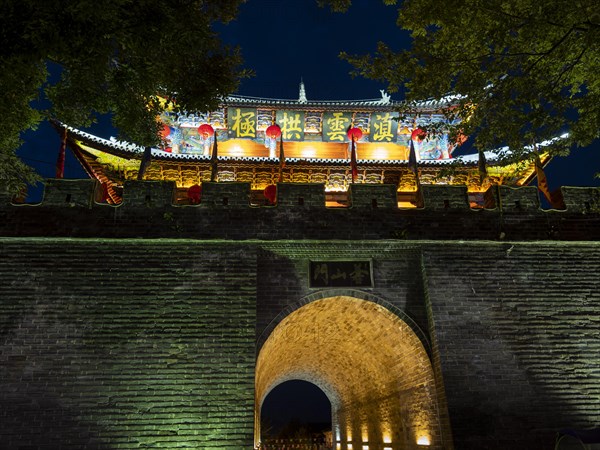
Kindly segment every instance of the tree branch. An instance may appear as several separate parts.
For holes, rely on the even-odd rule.
[[[540,57],[535,60],[527,69],[525,69],[524,73],[528,73],[546,56],[550,54],[555,50],[575,31],[574,26],[572,26],[558,41],[554,43],[550,49],[542,53]]]
[[[554,81],[551,86],[551,89],[554,90],[559,83],[563,77],[565,75],[569,72],[573,70],[576,65],[580,62],[583,56],[586,52],[588,49],[588,47],[584,47],[578,56],[569,64],[565,66],[558,76]]]

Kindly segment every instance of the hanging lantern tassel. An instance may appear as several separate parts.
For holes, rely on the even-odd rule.
[[[213,145],[215,132],[214,128],[208,124],[201,124],[197,130],[200,138],[200,142],[202,146],[203,150],[203,156],[209,156],[210,154],[211,146]]]
[[[66,152],[67,130],[68,129],[64,128],[61,137],[61,144],[59,150],[56,166],[56,178],[61,180],[64,176],[64,171]]]
[[[352,183],[354,183],[356,178],[358,174],[357,160],[356,157],[356,146],[354,138],[352,138],[351,147],[351,171]]]
[[[285,156],[283,144],[283,136],[280,136],[279,158],[279,173],[278,182],[282,183],[283,179],[283,169],[285,166]]]
[[[355,127],[348,129],[347,135],[350,140],[349,149],[349,153],[351,165],[351,169],[352,183],[354,183],[356,178],[358,175],[357,159],[356,154],[357,146],[356,142],[362,137],[362,129]]]
[[[146,146],[141,161],[139,166],[137,180],[139,181],[143,180],[143,177],[148,166],[150,164],[152,155],[151,154],[151,146]]]
[[[265,145],[269,150],[269,158],[276,158],[277,139],[282,135],[281,128],[276,124],[269,126],[265,131]]]
[[[353,145],[356,152],[357,147],[357,142],[362,138],[363,134],[361,129],[356,127],[353,128],[349,128],[347,132],[347,136],[350,142],[349,141],[348,150],[348,157],[351,158],[352,147]]]
[[[216,182],[218,178],[218,152],[217,137],[215,134],[214,138],[211,159],[211,177],[210,181],[212,182]]]

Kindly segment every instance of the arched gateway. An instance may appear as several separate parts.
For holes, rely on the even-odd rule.
[[[449,446],[443,445],[438,400],[432,363],[422,342],[408,323],[380,304],[347,296],[335,296],[314,301],[303,306],[283,318],[266,339],[258,354],[256,370],[256,417],[255,444],[260,442],[260,409],[265,398],[274,387],[287,380],[298,379],[312,382],[323,390],[331,401],[334,449],[413,449],[422,448],[441,449]]]

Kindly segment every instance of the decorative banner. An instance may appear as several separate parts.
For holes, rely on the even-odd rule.
[[[409,147],[413,122],[398,123],[398,114],[393,112],[354,113],[350,111],[309,112],[289,110],[264,110],[252,108],[227,107],[228,129],[216,124],[222,123],[225,116],[225,109],[203,114],[178,114],[167,112],[160,115],[164,124],[160,132],[164,142],[163,150],[175,154],[200,154],[209,155],[212,142],[196,130],[200,125],[211,125],[219,134],[219,140],[224,141],[228,139],[252,139],[265,144],[271,151],[271,157],[276,157],[276,141],[271,142],[258,131],[263,129],[259,122],[270,127],[274,117],[281,128],[284,141],[303,141],[305,137],[305,130],[310,132],[307,136],[311,141],[334,142],[348,142],[347,131],[351,124],[364,130],[370,129],[368,140],[373,143],[384,142],[395,143],[401,146]],[[414,142],[418,160],[450,159],[455,146],[450,144],[447,134],[428,138],[420,142]]]
[[[371,260],[362,260],[360,261],[310,261],[310,280],[309,285],[316,288],[327,287],[373,287],[371,264]]]
[[[300,141],[304,140],[304,111],[296,111],[282,110],[276,112],[276,122],[281,128],[283,139],[289,141]]]
[[[346,133],[352,121],[352,112],[325,112],[323,118],[323,131],[322,138],[324,142],[344,142],[347,140]]]
[[[252,108],[236,108],[230,107],[228,110],[228,129],[229,137],[234,138],[256,138],[257,120],[257,110]]]
[[[398,123],[398,114],[386,112],[387,113],[374,113],[371,115],[371,119],[370,142],[395,142],[397,137]]]

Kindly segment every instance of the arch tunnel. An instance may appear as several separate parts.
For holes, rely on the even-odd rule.
[[[303,380],[313,383],[324,391],[332,405],[332,422],[333,448],[343,450],[389,450],[444,449],[438,401],[433,367],[424,345],[408,323],[380,304],[347,296],[335,296],[311,302],[297,309],[281,320],[265,341],[258,355],[256,373],[255,446],[260,444],[260,409],[265,398],[274,387],[288,380]]]

